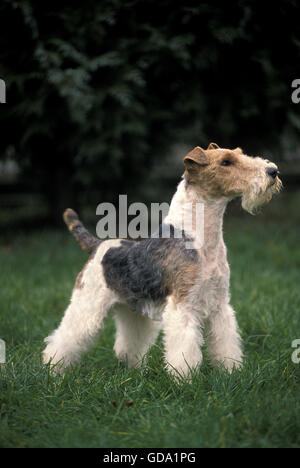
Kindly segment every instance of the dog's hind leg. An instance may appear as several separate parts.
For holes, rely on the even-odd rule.
[[[66,310],[63,318],[58,328],[49,336],[45,340],[47,345],[43,353],[43,359],[44,363],[50,362],[59,371],[79,360],[81,354],[89,349],[97,337],[100,330],[103,326],[104,319],[111,308],[117,300],[115,293],[108,288],[103,277],[101,262],[102,254],[100,253],[91,258],[77,278],[73,291],[70,304]]]
[[[117,305],[114,312],[116,327],[116,336],[114,350],[118,358],[126,362],[131,367],[141,366],[143,358],[149,349],[155,342],[162,324],[153,320],[134,311],[125,305]]]

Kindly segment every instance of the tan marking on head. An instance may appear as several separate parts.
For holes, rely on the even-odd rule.
[[[233,150],[233,151],[238,154],[243,154],[243,150],[239,147],[238,147]]]
[[[213,145],[209,145],[209,149],[205,150],[196,148],[184,158],[185,168],[185,176],[187,181],[202,197],[218,199],[224,197],[230,199],[238,196],[242,196],[249,200],[252,198],[250,204],[245,203],[243,207],[267,202],[272,198],[272,194],[279,190],[280,182],[277,176],[275,182],[266,174],[266,169],[271,163],[261,158],[255,158],[245,155],[239,147],[232,150],[230,149],[217,148]]]
[[[208,147],[207,150],[215,149],[219,149],[219,146],[215,143],[211,142]]]
[[[185,166],[189,181],[194,183],[198,180],[199,168],[207,166],[210,162],[206,151],[200,147],[197,146],[184,157],[183,160]]]

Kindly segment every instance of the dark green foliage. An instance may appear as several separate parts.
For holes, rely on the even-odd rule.
[[[297,141],[300,122],[298,108],[291,101],[291,82],[296,78],[300,52],[299,5],[297,1],[287,0],[267,9],[263,2],[239,1],[232,11],[225,2],[113,0],[89,1],[77,5],[73,2],[3,0],[1,4],[0,75],[7,83],[7,105],[1,107],[1,137],[0,150],[3,155],[10,146],[23,168],[27,183],[31,188],[44,191],[54,213],[74,201],[76,194],[83,189],[90,194],[89,202],[94,201],[93,190],[97,192],[97,202],[103,197],[113,200],[116,194],[135,190],[158,158],[164,158],[173,143],[178,141],[191,147],[196,144],[205,145],[211,140],[225,146],[245,146],[249,153],[259,151],[275,152],[278,156],[294,154]]]

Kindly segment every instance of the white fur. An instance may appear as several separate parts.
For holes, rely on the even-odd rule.
[[[203,341],[201,326],[202,317],[198,310],[194,310],[192,304],[174,304],[171,297],[169,299],[163,317],[164,342],[165,350],[165,357],[168,370],[174,374],[188,375],[190,370],[196,368],[201,365],[202,359],[202,355],[201,348]]]
[[[52,365],[56,364],[57,370],[61,369],[78,361],[82,353],[88,350],[97,337],[100,330],[103,326],[104,320],[108,312],[117,300],[115,293],[107,287],[103,274],[101,263],[104,253],[111,247],[120,245],[120,240],[114,241],[109,240],[100,244],[96,254],[89,262],[82,276],[83,288],[74,288],[69,306],[66,310],[60,325],[50,336],[45,339],[47,346],[43,354],[44,363],[51,362]]]
[[[148,350],[154,343],[156,340],[161,327],[161,322],[151,320],[151,319],[131,310],[128,306],[121,304],[115,308],[116,338],[114,348],[116,354],[118,358],[126,362],[131,367],[136,367],[141,365],[144,357]]]

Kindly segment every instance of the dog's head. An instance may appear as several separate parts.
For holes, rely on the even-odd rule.
[[[229,200],[238,197],[242,197],[242,207],[252,214],[258,207],[269,202],[274,194],[280,191],[282,184],[278,176],[279,173],[278,168],[275,164],[259,157],[250,157],[244,154],[240,148],[230,149],[219,148],[217,144],[211,143],[206,150],[200,147],[196,147],[184,157],[183,161],[185,166],[185,177],[188,183],[195,187],[202,195],[216,199],[221,198],[225,198]]]

